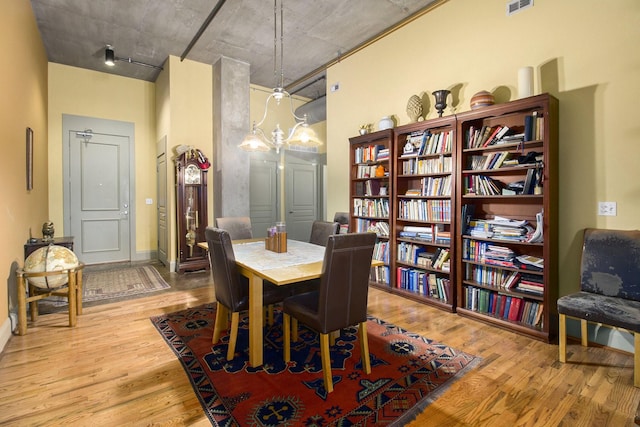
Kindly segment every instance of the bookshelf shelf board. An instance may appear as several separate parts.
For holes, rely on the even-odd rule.
[[[540,328],[522,323],[500,318],[487,313],[483,313],[473,310],[461,307],[457,307],[457,313],[461,315],[478,319],[495,325],[507,329],[527,335],[529,335],[533,337],[545,341],[547,334]]]
[[[513,240],[503,239],[476,237],[469,235],[465,235],[461,236],[465,239],[471,239],[477,241],[481,241],[499,244],[505,244],[512,245],[542,247],[544,246],[544,242],[530,242]]]
[[[437,269],[429,267],[423,265],[415,264],[399,260],[396,260],[396,265],[401,266],[412,268],[418,270],[422,270],[434,273],[439,273],[447,275],[451,272],[450,271],[440,270],[442,269]]]
[[[422,220],[403,218],[397,218],[398,223],[399,222],[407,222],[419,224],[443,224],[447,225],[452,223],[449,221],[432,221]]]
[[[433,246],[431,247],[450,248],[450,245],[445,243],[439,243],[429,240],[424,240],[412,238],[404,237],[398,237],[396,240],[399,242],[416,243],[414,244]]]
[[[520,151],[524,149],[529,149],[539,147],[543,147],[543,140],[535,140],[533,141],[519,142],[515,143],[501,144],[490,145],[486,147],[466,148],[463,149],[463,153],[482,152],[505,151]]]
[[[529,169],[533,169],[537,168],[535,164],[525,164],[517,166],[502,167],[495,169],[466,169],[461,172],[464,175],[482,174],[485,175],[495,174],[512,173],[524,173]]]
[[[521,292],[517,290],[503,288],[489,285],[474,281],[464,280],[463,283],[470,286],[477,288],[485,289],[502,295],[513,296],[520,298],[523,298],[540,301],[543,301],[543,295],[535,294],[536,293]]]
[[[544,195],[542,194],[512,195],[482,195],[468,194],[464,194],[461,198],[468,199],[526,199],[542,199]]]

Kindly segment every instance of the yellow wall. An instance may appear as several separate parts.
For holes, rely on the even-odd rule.
[[[481,7],[473,0],[451,0],[366,49],[340,62],[327,71],[327,86],[340,82],[340,91],[328,93],[328,116],[327,120],[329,181],[328,212],[345,211],[349,208],[348,187],[348,137],[356,135],[362,123],[377,123],[382,116],[395,114],[401,124],[407,123],[406,104],[411,95],[428,93],[430,105],[427,118],[437,117],[431,92],[440,89],[452,89],[446,114],[468,110],[471,96],[482,89],[495,92],[497,103],[517,98],[517,70],[524,66],[534,66],[536,77],[534,93],[549,92],[560,100],[560,159],[559,234],[560,296],[577,290],[581,229],[587,226],[616,229],[638,229],[640,213],[640,183],[637,166],[640,152],[637,104],[640,91],[640,2],[633,0],[606,2],[594,0],[536,0],[533,7],[507,18],[505,11],[506,0],[484,0]],[[598,201],[617,201],[617,217],[596,216]]]
[[[42,223],[48,219],[47,126],[47,57],[29,1],[11,1],[3,3],[3,12],[0,16],[0,25],[3,35],[0,39],[0,139],[1,155],[0,160],[0,181],[2,185],[2,196],[0,200],[0,235],[3,239],[0,254],[0,350],[4,345],[4,340],[10,336],[9,307],[16,308],[16,284],[14,270],[23,264],[23,245],[28,241],[30,228],[35,237],[41,237]],[[32,191],[26,191],[26,151],[25,136],[27,126],[34,130],[34,186]]]
[[[192,146],[201,150],[210,160],[213,152],[213,127],[212,116],[213,78],[211,65],[186,60],[182,61],[178,57],[170,56],[156,82],[157,130],[159,139],[166,136],[167,152],[167,210],[167,224],[169,228],[169,240],[168,256],[170,262],[175,263],[177,258],[176,215],[175,172],[173,159],[175,147],[181,145]],[[208,223],[213,225],[213,174],[208,172]]]
[[[49,63],[49,150],[48,154],[49,174],[49,214],[56,227],[56,235],[63,235],[62,116],[68,114],[129,122],[135,125],[135,135],[136,227],[136,251],[142,257],[157,249],[156,186],[155,160],[156,156],[155,109],[155,84],[149,82],[53,63]],[[154,204],[146,205],[145,198],[154,199]]]

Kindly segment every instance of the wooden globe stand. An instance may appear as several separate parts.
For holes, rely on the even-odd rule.
[[[18,335],[25,335],[27,330],[27,304],[30,303],[30,311],[31,321],[36,322],[38,315],[37,301],[50,296],[60,296],[68,298],[69,310],[69,326],[72,327],[76,326],[76,316],[82,314],[82,271],[85,265],[81,263],[72,268],[45,272],[26,272],[22,269],[17,269],[18,305]],[[26,286],[29,278],[40,277],[59,276],[61,275],[67,275],[67,284],[60,287],[51,289],[38,287],[29,283],[29,296],[27,296],[27,290]]]

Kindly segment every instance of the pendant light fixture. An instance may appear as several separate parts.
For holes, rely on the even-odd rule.
[[[278,77],[277,65],[278,49],[278,36],[277,32],[278,26],[277,12],[278,8],[278,0],[274,0],[274,73],[275,87],[272,92],[267,98],[265,104],[265,110],[261,120],[253,123],[251,132],[246,135],[239,147],[246,151],[268,151],[273,148],[279,153],[281,148],[292,145],[310,147],[315,147],[322,144],[316,133],[308,124],[306,114],[301,117],[295,114],[292,96],[284,88],[283,53],[283,8],[281,0],[280,5],[280,72]],[[273,131],[268,134],[261,128],[267,116],[271,99],[278,105],[284,100],[289,102],[291,114],[294,118],[295,124],[286,135],[278,123]]]

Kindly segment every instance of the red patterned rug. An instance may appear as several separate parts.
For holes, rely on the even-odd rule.
[[[265,328],[264,365],[255,369],[248,366],[248,319],[245,315],[241,321],[235,357],[232,361],[226,361],[228,335],[223,336],[220,343],[212,347],[211,340],[215,315],[215,304],[207,304],[177,312],[150,318],[153,323],[180,360],[209,419],[216,426],[244,425],[249,426],[311,426],[402,425],[410,421],[441,393],[456,379],[480,361],[478,357],[461,352],[371,316],[367,323],[372,372],[366,376],[361,369],[360,353],[356,327],[345,330],[331,349],[334,392],[329,394],[324,391],[317,334],[300,325],[298,343],[292,343],[290,364],[283,363],[281,314],[277,309],[275,325]]]

